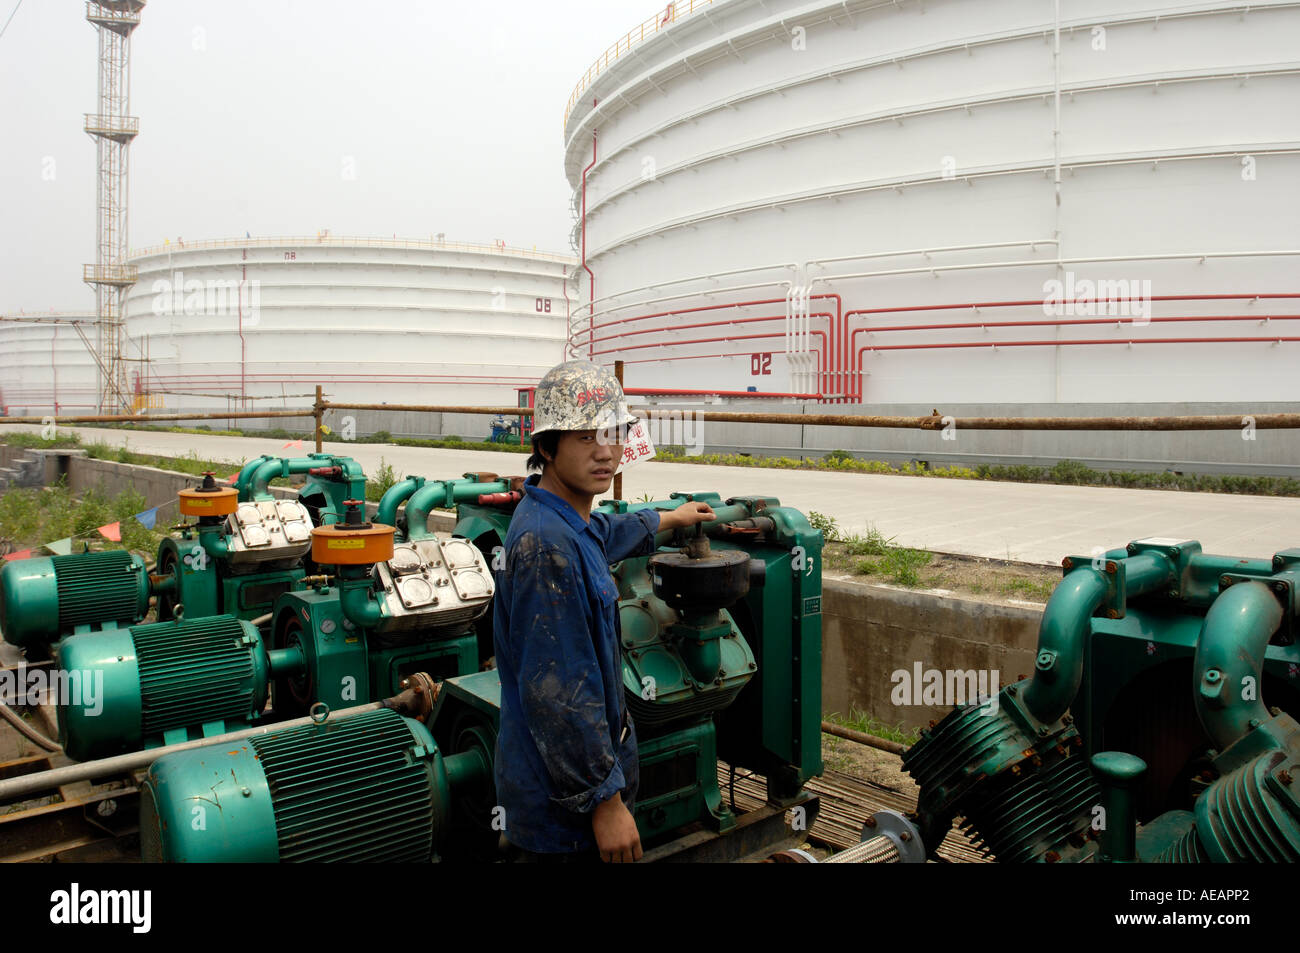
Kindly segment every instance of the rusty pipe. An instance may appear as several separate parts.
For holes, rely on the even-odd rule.
[[[212,413],[185,413],[150,415],[88,415],[69,417],[55,417],[49,419],[56,424],[99,423],[141,423],[148,424],[163,421],[229,419],[300,418],[313,417],[313,410],[303,411],[280,411]],[[0,424],[33,424],[32,418],[9,417],[0,417]]]
[[[1029,417],[1023,418],[989,417],[953,418],[938,414],[920,417],[819,414],[741,413],[699,411],[697,418],[704,421],[788,424],[811,426],[835,426],[942,431],[950,421],[956,429],[979,430],[1127,431],[1242,430],[1244,415],[1210,415],[1135,417]],[[1300,413],[1251,414],[1255,429],[1300,429]],[[633,412],[648,410],[643,407],[633,407]]]
[[[827,721],[821,721],[821,729],[823,733],[853,741],[860,744],[877,748],[898,755],[902,755],[906,749],[902,744],[862,732],[840,726]]]

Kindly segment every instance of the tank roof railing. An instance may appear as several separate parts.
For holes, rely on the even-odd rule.
[[[175,242],[166,239],[163,244],[134,249],[129,252],[129,259],[178,251],[225,248],[281,247],[286,245],[305,246],[408,248],[495,254],[549,260],[570,265],[578,260],[573,256],[507,245],[503,242],[490,244],[440,241],[436,239],[413,239],[337,236],[321,233],[313,236],[254,237],[204,240],[186,242],[180,239]]]
[[[578,81],[566,104],[563,126],[567,127],[568,117],[582,94],[608,66],[640,44],[664,30],[696,14],[712,4],[713,0],[684,0],[668,3],[663,10],[634,27],[601,54]]]

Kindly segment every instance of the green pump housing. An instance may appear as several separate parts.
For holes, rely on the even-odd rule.
[[[142,558],[120,550],[34,558],[6,564],[0,571],[0,634],[11,644],[26,649],[31,660],[48,656],[50,646],[69,635],[136,624],[147,618],[151,597],[157,597],[159,622],[183,616],[193,618],[226,614],[250,620],[270,612],[278,595],[300,587],[305,573],[303,554],[309,550],[309,525],[331,524],[340,517],[345,499],[364,498],[366,480],[359,464],[350,457],[324,453],[298,458],[258,457],[244,465],[236,482],[241,510],[228,518],[203,517],[160,543],[152,577]],[[296,501],[284,505],[303,509],[287,511],[267,487],[270,480],[293,475],[307,476]],[[299,541],[285,535],[285,529],[302,523]],[[282,543],[280,556],[263,548]],[[253,532],[273,531],[266,539],[253,537]]]
[[[317,512],[313,513],[315,525],[331,525],[341,519],[345,510],[344,500],[365,499],[365,476],[359,463],[350,457],[329,453],[312,453],[300,458],[282,458],[266,455],[248,461],[241,470],[235,485],[240,502],[274,501],[276,497],[269,489],[269,482],[277,478],[306,474],[306,481],[299,489],[298,498]]]
[[[140,832],[143,859],[148,862],[417,862],[434,860],[444,838],[451,800],[457,789],[482,782],[483,761],[473,752],[445,757],[423,723],[383,708],[346,717],[329,717],[321,723],[285,729],[222,745],[165,754],[152,765],[142,784]]]
[[[268,682],[273,673],[300,670],[303,660],[291,652],[267,653],[257,627],[227,615],[167,622],[71,636],[58,644],[58,677],[64,682],[57,703],[60,742],[71,759],[86,760],[224,734],[259,720],[266,705]]]
[[[333,585],[285,593],[276,602],[271,625],[274,646],[300,652],[307,661],[302,674],[277,679],[272,691],[275,710],[288,714],[301,712],[317,700],[335,708],[359,704],[393,695],[407,676],[422,671],[438,679],[478,671],[483,661],[474,622],[488,613],[495,585],[486,559],[471,542],[463,539],[439,539],[427,529],[427,509],[460,496],[471,500],[508,484],[468,477],[444,482],[410,477],[389,489],[380,503],[374,522],[391,527],[401,501],[407,500],[408,533],[394,545],[392,558],[373,566],[338,566]]]
[[[921,787],[919,810],[923,840],[933,852],[956,815],[995,858],[1003,861],[1252,862],[1300,859],[1300,803],[1291,781],[1300,749],[1296,602],[1300,550],[1286,550],[1264,560],[1205,555],[1196,541],[1147,538],[1095,556],[1066,557],[1063,577],[1044,610],[1033,678],[1003,688],[993,717],[981,703],[959,708],[931,729],[904,756],[904,765]]]
[[[150,581],[143,559],[121,549],[72,555],[33,558],[7,563],[0,570],[0,634],[11,644],[28,650],[28,659],[44,658],[50,645],[73,633],[113,629],[143,621],[149,609]]]
[[[295,459],[264,455],[247,462],[236,479],[239,507],[230,517],[204,518],[161,542],[157,558],[159,617],[163,621],[182,615],[192,617],[226,614],[252,620],[270,612],[280,594],[300,588],[310,566],[310,528],[314,525],[331,525],[341,517],[346,499],[364,499],[366,481],[360,465],[350,457],[328,453],[315,453]],[[292,476],[306,476],[295,501],[280,500],[268,489],[270,480]]]

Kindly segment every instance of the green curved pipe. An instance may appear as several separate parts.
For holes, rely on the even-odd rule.
[[[214,559],[222,560],[229,556],[229,547],[223,532],[222,525],[218,524],[210,529],[200,528],[199,541],[205,552]],[[178,562],[176,570],[178,577],[182,571]]]
[[[268,484],[272,479],[305,473],[314,468],[332,465],[333,456],[326,454],[319,456],[299,458],[277,458],[269,457],[254,470],[250,481],[249,496],[250,500],[275,499],[274,495],[269,492]]]
[[[247,502],[251,500],[251,492],[250,488],[253,475],[260,466],[270,460],[275,459],[271,454],[264,454],[247,462],[241,469],[236,481],[236,488],[238,492],[238,501]]]
[[[1269,588],[1262,582],[1239,582],[1220,594],[1208,611],[1198,640],[1194,665],[1194,683],[1196,707],[1201,723],[1219,751],[1223,751],[1253,728],[1262,724],[1271,717],[1261,697],[1262,669],[1269,640],[1280,625],[1283,610]],[[1243,690],[1247,685],[1254,689],[1250,693]]]
[[[1029,712],[1040,721],[1050,723],[1056,721],[1068,710],[1081,685],[1084,649],[1090,629],[1090,620],[1105,600],[1108,590],[1106,574],[1089,566],[1082,566],[1068,573],[1049,598],[1040,625],[1035,673],[1022,697]]]
[[[291,461],[287,458],[271,458],[260,464],[254,471],[250,481],[249,494],[250,500],[268,499],[272,498],[267,485],[272,479],[289,476],[291,472],[289,468]]]
[[[469,479],[455,479],[447,481],[428,481],[410,497],[406,505],[407,527],[407,539],[411,541],[431,538],[435,535],[427,529],[428,512],[436,506],[450,507],[460,502],[475,502],[480,494],[504,492],[509,489],[508,481],[479,482]]]
[[[1039,721],[1052,723],[1066,713],[1078,692],[1082,679],[1085,649],[1091,629],[1090,620],[1105,600],[1109,587],[1108,575],[1087,563],[1068,573],[1050,597],[1041,620],[1034,676],[1022,695],[1026,709]],[[1127,558],[1116,558],[1117,571],[1124,573],[1126,599],[1169,586],[1176,580],[1174,564],[1160,552],[1146,552]]]
[[[369,571],[369,567],[361,567],[362,573],[359,579],[352,576],[357,567],[346,566],[340,568],[341,579],[339,587],[340,605],[345,617],[355,625],[367,630],[375,628],[384,617],[381,604],[373,599]]]
[[[408,477],[392,486],[383,494],[376,513],[375,522],[384,525],[392,526],[396,525],[398,507],[405,502],[426,483],[425,478],[421,477]]]

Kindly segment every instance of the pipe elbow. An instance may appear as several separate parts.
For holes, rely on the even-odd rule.
[[[273,479],[290,475],[286,459],[272,458],[258,466],[252,477],[250,489],[250,499],[255,500],[269,497],[268,483]]]
[[[401,504],[408,502],[413,496],[425,483],[425,477],[409,477],[392,486],[383,496],[377,510],[375,521],[381,524],[391,526],[396,525],[397,511]]]
[[[427,526],[428,514],[436,504],[445,498],[447,485],[442,481],[428,481],[412,495],[406,504],[407,530],[407,540],[427,539],[431,534]]]
[[[223,560],[229,556],[229,547],[225,537],[219,532],[202,532],[200,536],[201,545],[206,553],[214,559]]]
[[[1068,710],[1081,684],[1084,655],[1092,617],[1102,605],[1109,589],[1109,583],[1104,573],[1090,567],[1081,567],[1069,573],[1056,588],[1046,605],[1041,622],[1034,675],[1023,695],[1026,707],[1033,716],[1044,722],[1054,722]]]
[[[1267,645],[1282,621],[1283,609],[1270,589],[1262,582],[1249,581],[1233,585],[1216,598],[1206,616],[1198,640],[1194,666],[1194,695],[1198,717],[1217,749],[1223,751],[1270,716],[1259,689]]]
[[[258,469],[267,462],[276,459],[268,454],[264,454],[259,457],[249,461],[241,469],[236,481],[236,487],[238,491],[238,501],[247,503],[251,498],[251,482],[255,476]]]
[[[384,617],[382,607],[379,602],[372,599],[369,584],[341,587],[340,596],[340,604],[345,617],[355,625],[366,630],[375,629]]]

